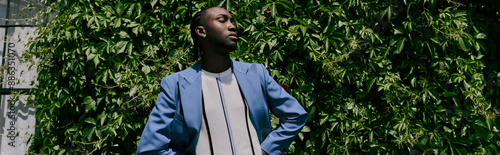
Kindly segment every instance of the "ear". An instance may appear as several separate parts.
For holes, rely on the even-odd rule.
[[[206,36],[206,32],[204,27],[202,26],[197,26],[195,29],[195,33],[200,37],[205,38]]]

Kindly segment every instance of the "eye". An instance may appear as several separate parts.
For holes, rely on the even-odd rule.
[[[216,19],[218,20],[218,21],[222,23],[226,21],[226,19],[222,17],[220,17]]]
[[[229,19],[230,18],[226,15],[220,15],[216,18],[219,22],[223,23],[228,21]]]

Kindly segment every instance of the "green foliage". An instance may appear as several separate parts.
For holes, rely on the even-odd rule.
[[[135,151],[148,115],[155,103],[161,77],[193,65],[189,29],[190,20],[195,11],[212,6],[221,6],[228,9],[236,19],[240,38],[239,47],[231,56],[240,61],[264,63],[277,81],[290,87],[290,93],[300,101],[309,113],[309,120],[302,132],[287,152],[295,154],[442,154],[468,153],[489,154],[498,154],[500,149],[499,114],[500,90],[500,70],[498,62],[499,24],[499,2],[492,0],[481,1],[425,0],[386,0],[362,1],[358,0],[276,1],[267,0],[221,1],[198,2],[194,1],[162,0],[140,1],[128,0],[116,1],[96,0],[78,1],[60,0],[52,5],[58,12],[49,24],[37,28],[39,36],[30,43],[31,54],[40,60],[36,66],[38,70],[38,82],[33,94],[38,124],[31,148],[33,153],[54,154],[131,154]]]

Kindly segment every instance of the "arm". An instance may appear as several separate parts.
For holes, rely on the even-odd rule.
[[[148,120],[141,137],[137,151],[137,154],[184,154],[177,150],[170,147],[170,143],[172,136],[170,135],[171,131],[171,126],[176,110],[176,104],[178,99],[177,94],[177,88],[176,81],[172,78],[177,76],[170,76],[162,79],[161,84],[161,91],[157,99],[156,105],[149,116]]]
[[[287,149],[297,135],[305,124],[307,120],[307,112],[303,108],[298,102],[298,101],[289,94],[270,76],[268,71],[262,64],[261,66],[263,71],[264,88],[266,95],[269,108],[274,115],[280,119],[280,123],[278,128],[270,133],[262,143],[261,148],[270,155],[279,154],[284,150]]]

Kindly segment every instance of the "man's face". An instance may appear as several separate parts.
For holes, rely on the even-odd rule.
[[[206,40],[218,46],[229,49],[232,51],[237,49],[237,34],[235,25],[235,21],[228,11],[222,8],[215,7],[207,10],[204,18],[203,19],[204,26],[206,33]]]

